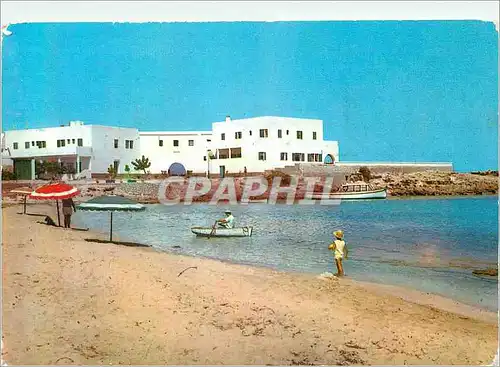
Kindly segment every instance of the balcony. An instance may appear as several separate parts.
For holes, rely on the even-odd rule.
[[[9,158],[19,159],[26,158],[48,157],[67,156],[91,156],[92,152],[92,148],[89,146],[85,146],[81,147],[72,145],[73,146],[68,146],[52,148],[44,148],[32,147],[28,149],[19,149],[15,150],[10,147],[10,152],[11,154]]]

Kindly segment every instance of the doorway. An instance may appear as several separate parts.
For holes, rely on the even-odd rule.
[[[220,177],[223,178],[225,177],[225,166],[223,165],[218,167],[220,167]]]

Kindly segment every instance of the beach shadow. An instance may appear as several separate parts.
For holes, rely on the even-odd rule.
[[[118,245],[120,245],[132,247],[152,247],[149,245],[132,242],[118,241],[101,240],[101,239],[86,238],[85,241],[90,242],[101,243],[105,243],[109,244],[110,243]]]
[[[73,227],[69,229],[72,229],[70,230],[81,231],[89,231],[89,228],[79,228]]]
[[[36,223],[42,224],[55,227],[59,227],[55,222],[50,216],[42,215],[40,216],[45,216],[44,221],[37,221]]]

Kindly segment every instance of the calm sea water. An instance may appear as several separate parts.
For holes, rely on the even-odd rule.
[[[327,248],[332,239],[332,230],[343,229],[350,251],[350,258],[345,264],[346,275],[354,279],[409,287],[446,296],[468,304],[478,305],[493,310],[498,310],[498,284],[496,279],[486,279],[472,275],[472,269],[496,266],[498,259],[498,197],[480,197],[476,198],[402,199],[342,202],[339,206],[299,206],[254,204],[231,207],[238,225],[254,225],[254,235],[250,238],[198,238],[189,231],[192,226],[211,226],[227,206],[213,206],[201,204],[185,206],[148,205],[147,211],[138,213],[114,213],[114,232],[120,239],[146,243],[165,251],[293,271],[319,273],[335,271],[331,254]],[[74,215],[75,225],[105,232],[109,232],[109,213],[79,212]]]

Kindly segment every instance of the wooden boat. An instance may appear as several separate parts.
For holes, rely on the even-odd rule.
[[[253,230],[253,226],[247,226],[245,227],[238,227],[229,229],[225,228],[216,228],[214,232],[212,227],[191,227],[191,231],[198,236],[206,237],[210,236],[211,237],[251,237]]]
[[[329,194],[318,193],[313,193],[312,198],[319,200],[323,199],[338,200],[370,199],[385,199],[387,196],[387,191],[385,188],[381,188],[377,189],[373,185],[366,183],[349,183],[341,186],[340,190]]]

